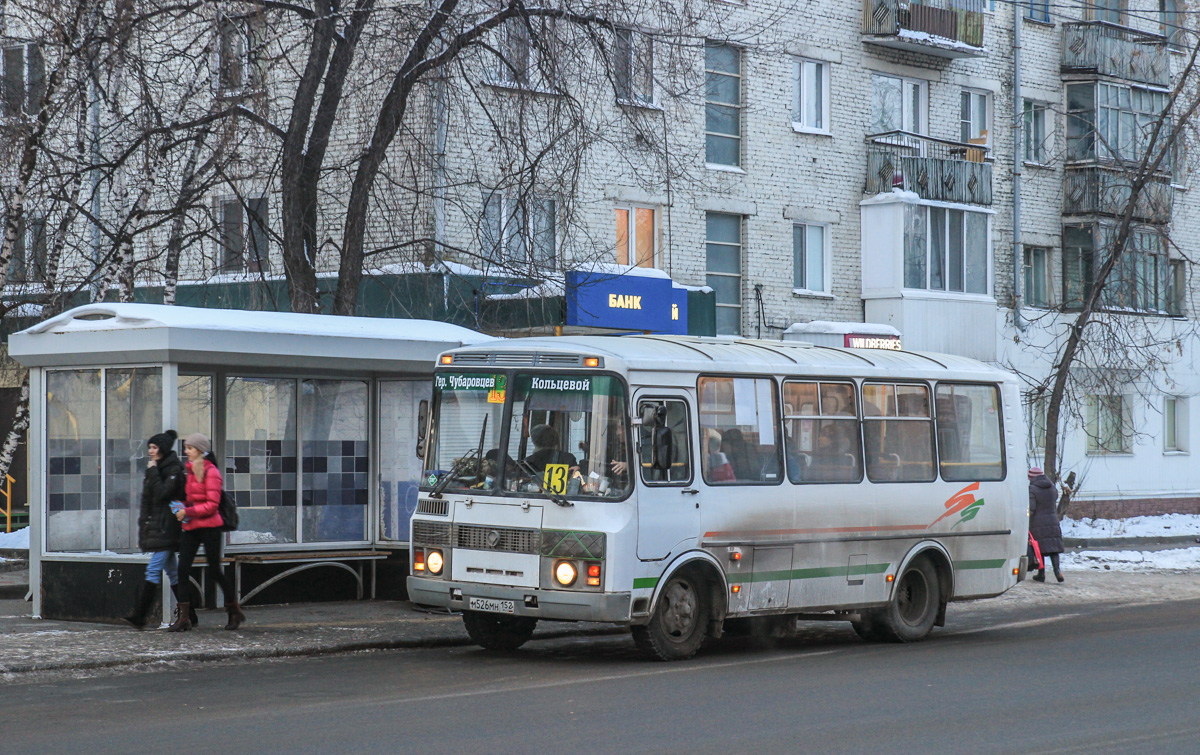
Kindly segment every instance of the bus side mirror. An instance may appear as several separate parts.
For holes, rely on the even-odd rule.
[[[418,458],[424,459],[426,452],[426,444],[429,414],[429,404],[428,400],[421,400],[419,404],[417,422],[417,433],[416,454]]]
[[[656,408],[654,404],[647,403],[640,406],[640,415],[641,425],[647,427],[654,427]]]

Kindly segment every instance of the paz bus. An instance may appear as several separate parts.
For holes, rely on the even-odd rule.
[[[706,638],[745,628],[785,630],[800,620],[846,620],[865,641],[918,641],[944,622],[948,601],[998,596],[1024,578],[1027,511],[1024,438],[1016,377],[975,360],[944,354],[822,347],[798,342],[642,335],[514,339],[455,349],[439,356],[428,433],[419,443],[426,467],[412,523],[410,599],[461,612],[470,638],[487,649],[515,649],[529,639],[539,618],[628,624],[637,646],[664,661],[691,657]]]

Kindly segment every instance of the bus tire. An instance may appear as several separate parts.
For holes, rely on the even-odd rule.
[[[876,611],[863,611],[860,613],[861,619],[858,621],[852,621],[851,624],[854,631],[862,640],[869,642],[876,642],[884,640],[888,638],[886,634],[880,627],[880,614]]]
[[[922,640],[931,632],[938,615],[940,604],[940,584],[935,568],[928,559],[921,557],[910,563],[898,580],[891,601],[882,612],[880,626],[888,639],[898,642],[913,642]]]
[[[472,641],[488,650],[514,650],[522,646],[532,637],[538,619],[526,617],[506,616],[474,611],[463,611],[463,619],[466,630]]]
[[[710,617],[710,609],[704,584],[689,573],[677,573],[671,577],[663,589],[649,623],[643,626],[632,626],[631,630],[636,646],[659,660],[668,661],[691,658],[699,649],[705,637]]]

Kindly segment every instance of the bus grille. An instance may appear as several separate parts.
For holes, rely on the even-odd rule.
[[[449,545],[451,525],[447,522],[429,522],[415,519],[412,523],[412,540],[413,544],[430,545]]]
[[[535,529],[525,529],[498,527],[479,525],[460,524],[455,527],[455,547],[479,550],[505,551],[519,553],[538,554],[540,543],[540,531]]]
[[[589,559],[603,559],[605,554],[606,537],[604,533],[563,531],[559,530],[543,530],[542,535],[541,555],[547,557]]]
[[[448,501],[445,499],[438,500],[430,499],[419,499],[416,513],[440,516],[448,516]]]

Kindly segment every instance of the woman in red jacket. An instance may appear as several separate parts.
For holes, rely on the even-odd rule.
[[[229,580],[220,566],[223,521],[219,513],[219,506],[222,489],[222,478],[212,455],[210,440],[199,432],[186,437],[184,449],[188,460],[186,466],[186,506],[175,514],[183,525],[180,540],[179,579],[181,585],[189,585],[191,568],[200,546],[203,545],[209,572],[220,582],[228,612],[227,630],[236,630],[245,619]],[[190,602],[181,602],[177,620],[167,629],[172,632],[186,631],[192,627],[189,617]]]

